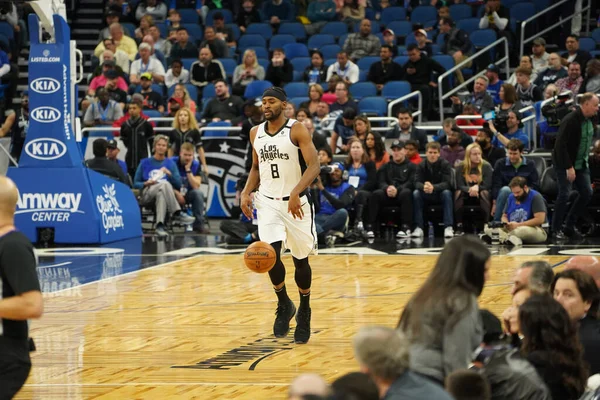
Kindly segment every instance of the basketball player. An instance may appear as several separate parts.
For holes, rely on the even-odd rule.
[[[312,272],[307,257],[316,250],[317,238],[314,220],[314,208],[309,196],[308,186],[316,179],[320,170],[317,153],[310,135],[304,125],[293,119],[288,119],[282,114],[287,104],[286,92],[278,87],[273,87],[263,92],[262,107],[266,121],[252,128],[250,132],[250,141],[254,150],[252,166],[246,185],[241,194],[241,209],[248,218],[252,218],[253,207],[250,193],[258,187],[258,191],[254,197],[254,205],[257,211],[258,229],[260,240],[271,243],[277,255],[275,266],[268,272],[278,299],[278,303],[273,330],[276,337],[284,337],[288,334],[290,321],[296,313],[296,307],[287,294],[285,284],[285,268],[280,258],[283,245],[290,249],[295,267],[295,281],[300,291],[300,300],[294,337],[295,343],[307,343],[310,337],[310,327],[311,311],[309,303]]]
[[[11,180],[5,177],[0,177],[0,399],[11,399],[21,389],[29,374],[31,367],[30,354],[30,346],[27,320],[33,318],[39,318],[43,311],[43,302],[36,270],[36,260],[33,247],[27,237],[15,229],[14,222],[14,214],[18,198],[17,188]]]

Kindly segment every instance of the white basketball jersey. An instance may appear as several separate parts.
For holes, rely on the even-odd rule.
[[[289,196],[294,187],[298,184],[305,169],[306,165],[298,146],[293,143],[291,137],[291,126],[298,121],[289,118],[278,132],[271,134],[267,132],[265,128],[268,121],[259,125],[254,142],[254,150],[257,154],[259,163],[260,183],[259,190],[261,194],[273,198],[281,198]]]

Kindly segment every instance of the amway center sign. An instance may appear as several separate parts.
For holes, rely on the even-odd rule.
[[[72,214],[77,213],[85,214],[79,208],[82,196],[82,193],[19,193],[16,214],[31,214],[31,220],[38,222],[69,222],[69,218]]]

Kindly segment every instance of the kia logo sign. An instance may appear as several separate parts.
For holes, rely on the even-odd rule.
[[[42,94],[49,94],[57,92],[60,88],[60,83],[56,80],[52,78],[37,78],[30,83],[31,90],[37,93]]]
[[[43,106],[35,109],[31,111],[30,117],[34,120],[41,123],[51,123],[59,120],[61,116],[60,111],[55,108],[47,106]]]
[[[66,154],[67,150],[66,145],[57,139],[49,138],[40,138],[29,141],[25,147],[25,152],[31,157],[38,160],[42,160],[46,161],[58,159],[59,158]]]

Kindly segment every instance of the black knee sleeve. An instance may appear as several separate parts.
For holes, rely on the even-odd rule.
[[[311,285],[312,275],[312,271],[308,261],[308,257],[302,259],[298,259],[293,256],[293,260],[295,267],[295,281],[297,285],[300,289],[305,290],[310,289]]]
[[[276,262],[273,268],[268,272],[273,286],[277,286],[285,281],[285,268],[281,260],[281,253],[282,241],[276,242],[271,244],[275,251],[276,255]]]

